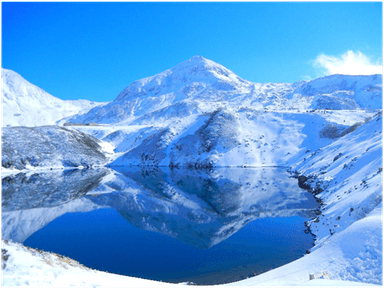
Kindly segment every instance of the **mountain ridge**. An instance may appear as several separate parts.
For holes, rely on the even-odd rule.
[[[181,102],[188,103],[192,101],[198,101],[197,105],[204,111],[212,111],[207,107],[227,106],[243,106],[260,109],[267,108],[271,110],[308,109],[381,109],[382,75],[364,76],[332,75],[308,81],[300,81],[292,83],[256,83],[243,79],[220,64],[200,56],[194,57],[158,74],[135,81],[122,90],[112,102],[102,107],[97,107],[82,116],[73,117],[70,121],[77,123],[85,123],[94,122],[108,124],[128,124],[138,118]]]
[[[177,104],[185,107],[187,115],[193,114],[196,109],[202,112],[212,111],[220,107],[249,107],[255,109],[282,110],[302,109],[328,109],[332,110],[349,109],[381,109],[382,75],[354,76],[336,74],[307,81],[300,81],[292,83],[256,83],[243,79],[222,65],[201,56],[195,56],[171,68],[152,76],[134,81],[120,92],[112,102],[104,103],[97,103],[86,100],[64,101],[47,93],[42,89],[35,86],[27,81],[15,72],[2,68],[3,85],[2,89],[3,119],[3,126],[16,126],[21,125],[28,126],[62,124],[66,122],[82,123],[119,124],[125,125],[136,121],[144,116]]]

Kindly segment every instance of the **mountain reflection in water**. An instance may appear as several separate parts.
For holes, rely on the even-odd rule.
[[[272,218],[291,217],[298,216],[308,220],[318,206],[312,195],[298,187],[297,180],[293,178],[282,168],[263,168],[253,169],[231,168],[216,168],[210,171],[198,170],[158,168],[144,169],[136,167],[117,167],[113,169],[83,170],[41,173],[28,176],[24,174],[3,178],[2,221],[2,238],[39,246],[39,235],[44,234],[44,227],[54,226],[54,220],[68,212],[90,212],[102,208],[109,208],[114,210],[127,222],[137,228],[159,233],[179,240],[200,250],[206,250],[208,255],[212,248],[228,239],[248,224],[256,220],[268,220]],[[220,277],[215,273],[209,274],[200,268],[195,272],[190,272],[190,278],[163,274],[159,277],[155,274],[115,270],[118,273],[146,278],[179,282],[183,279],[204,284],[211,284],[234,281],[245,277],[238,272],[231,278],[230,269]],[[307,245],[297,255],[303,254],[313,241],[308,235]],[[283,265],[276,262],[265,267],[269,269]],[[253,268],[252,273],[268,270]],[[93,268],[115,272],[110,268]],[[247,258],[245,262],[258,263]],[[187,276],[185,271],[192,269],[185,269],[182,276]],[[113,261],[105,259],[104,264]],[[242,264],[243,270],[249,264]],[[302,223],[302,232],[306,229]],[[76,253],[70,257],[76,259]],[[57,252],[63,254],[72,252]],[[259,227],[264,227],[260,222]]]
[[[105,184],[111,188],[117,189],[114,193],[101,195],[93,197],[92,201],[97,204],[114,208],[129,222],[139,228],[159,232],[176,238],[200,249],[206,249],[226,239],[249,222],[257,218],[274,217],[300,216],[307,217],[313,216],[313,209],[317,208],[317,203],[311,195],[297,186],[297,180],[289,177],[288,173],[283,169],[246,169],[220,168],[210,172],[201,170],[165,169],[139,170],[135,167],[117,167],[116,170],[120,173],[119,180],[124,180],[125,187],[116,187],[116,180]]]

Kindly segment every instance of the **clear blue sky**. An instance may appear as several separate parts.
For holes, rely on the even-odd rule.
[[[174,66],[198,54],[223,65],[245,79],[256,82],[293,82],[318,76],[311,62],[320,54],[339,56],[349,50],[359,51],[377,61],[382,61],[382,2],[338,2],[300,2],[292,3],[282,2],[206,3],[202,2],[182,3],[110,3],[64,3],[6,3],[2,2],[2,67],[16,71],[29,81],[61,99],[76,99],[81,98],[99,101],[113,100],[120,91],[135,80],[156,74]]]

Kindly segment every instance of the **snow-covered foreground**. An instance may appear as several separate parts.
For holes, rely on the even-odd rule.
[[[171,284],[117,275],[98,271],[87,268],[80,264],[76,261],[57,254],[40,251],[23,246],[17,243],[2,241],[2,286],[33,286],[37,287],[44,286],[60,287],[75,286],[87,286],[96,287],[100,286],[107,287],[129,287],[133,286],[142,287],[167,287]]]

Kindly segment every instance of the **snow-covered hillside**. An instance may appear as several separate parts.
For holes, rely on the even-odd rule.
[[[85,167],[105,165],[108,161],[108,156],[111,151],[108,151],[109,145],[93,137],[73,129],[68,129],[56,126],[42,126],[33,128],[27,127],[14,127],[2,129],[2,169],[13,170],[21,170],[26,169],[30,170],[56,168],[62,168]]]
[[[315,100],[311,108],[318,109],[353,109],[357,108],[380,109],[382,108],[382,75],[355,76],[349,75],[333,75],[316,79],[305,84],[295,90],[294,94],[311,97],[314,96]]]
[[[131,165],[145,165],[186,167],[243,166],[288,166],[307,151],[314,151],[333,142],[332,136],[325,134],[330,130],[335,130],[340,134],[344,134],[364,122],[367,117],[373,116],[376,112],[354,111],[282,112],[247,109],[219,109],[211,113],[186,117],[172,123],[149,127],[133,126],[131,132],[119,130],[121,137],[112,138],[113,133],[107,134],[101,139],[115,144],[118,152],[128,151],[114,161],[110,166]]]
[[[308,153],[306,159],[293,167],[298,175],[304,175],[308,178],[304,184],[317,191],[317,197],[321,199],[323,203],[322,209],[323,213],[309,223],[311,230],[316,236],[317,240],[314,250],[326,242],[332,235],[344,230],[353,223],[365,217],[382,203],[382,117],[381,113],[368,122],[349,134],[340,138],[331,144],[312,153]]]
[[[49,94],[40,88],[30,83],[14,71],[2,68],[2,109],[3,113],[2,117],[2,126],[29,126],[52,125],[57,121],[68,116],[72,115],[85,113],[94,107],[106,104],[85,100],[70,100],[64,101]]]

